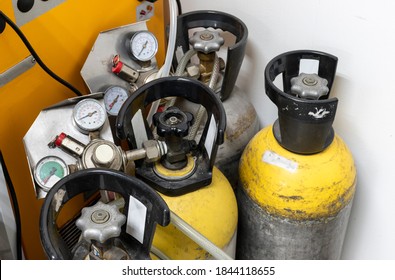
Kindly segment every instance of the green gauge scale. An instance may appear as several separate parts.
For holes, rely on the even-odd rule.
[[[69,174],[69,169],[67,164],[60,158],[56,156],[46,156],[39,161],[36,165],[34,171],[34,178],[37,183],[44,191],[48,191],[61,179]]]

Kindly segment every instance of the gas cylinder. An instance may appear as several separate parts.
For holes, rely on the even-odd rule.
[[[237,193],[239,209],[239,227],[237,249],[237,258],[242,259],[336,259],[340,258],[356,185],[356,170],[351,152],[340,136],[335,133],[332,127],[338,103],[337,98],[328,98],[335,76],[338,59],[334,56],[323,52],[308,50],[300,50],[281,54],[270,61],[265,70],[265,92],[278,108],[278,118],[274,124],[263,129],[251,139],[243,153],[239,166],[240,184]],[[283,90],[274,85],[274,81],[281,73]]]
[[[259,121],[254,107],[248,99],[245,92],[235,85],[240,68],[244,57],[248,34],[247,26],[238,17],[219,11],[203,10],[190,12],[178,16],[177,25],[176,52],[173,65],[176,76],[187,76],[195,78],[212,88],[223,104],[227,118],[227,126],[224,143],[219,147],[215,164],[227,178],[231,184],[235,188],[238,178],[238,167],[241,154],[248,142],[259,131]],[[197,119],[195,124],[192,128],[191,136],[202,134],[202,127],[199,128],[199,122],[203,115],[200,108],[194,110]],[[180,52],[179,60],[175,59]]]
[[[153,236],[155,232],[156,225],[167,226],[170,221],[170,210],[161,197],[146,184],[139,180],[122,172],[105,168],[92,168],[85,170],[80,170],[61,179],[50,189],[44,200],[40,215],[40,234],[42,245],[49,260],[66,260],[70,259],[79,260],[127,260],[150,259],[150,254]],[[70,244],[60,232],[57,223],[58,217],[62,214],[62,210],[67,207],[68,202],[79,195],[90,193],[93,198],[92,205],[83,208],[80,215],[76,221],[77,231],[80,230],[81,237],[74,244]],[[122,203],[118,203],[121,199],[108,203],[102,202],[102,198],[95,198],[95,194],[99,191],[109,191],[118,194],[122,199]]]
[[[194,79],[181,77],[168,77],[154,80],[142,86],[126,100],[118,115],[116,125],[118,138],[127,141],[129,148],[136,149],[141,145],[141,141],[148,139],[155,139],[166,142],[167,152],[160,161],[153,163],[135,161],[135,176],[148,184],[157,191],[168,205],[172,213],[183,220],[221,250],[234,259],[238,214],[236,198],[233,190],[227,179],[214,165],[215,157],[219,145],[223,143],[226,124],[226,117],[222,104],[209,87]],[[169,259],[207,259],[212,257],[202,247],[179,230],[172,223],[166,227],[157,227],[153,242],[153,246]],[[204,131],[197,143],[193,140],[187,139],[190,128],[194,121],[193,114],[174,106],[153,114],[152,126],[148,125],[147,115],[152,102],[173,97],[204,106],[208,116]]]

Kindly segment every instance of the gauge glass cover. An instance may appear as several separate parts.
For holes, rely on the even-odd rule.
[[[56,156],[48,156],[41,159],[36,165],[34,171],[34,177],[37,183],[43,190],[47,191],[53,187],[58,181],[69,174],[69,169],[66,163],[60,158]]]
[[[107,113],[112,116],[117,116],[122,106],[128,97],[128,93],[126,89],[122,87],[118,86],[112,86],[107,89],[104,94],[104,102]]]
[[[158,49],[158,43],[156,38],[151,32],[145,31],[141,31],[136,33],[135,33],[130,40],[130,50],[132,54],[136,59],[144,62],[147,61],[151,60],[156,54]]]
[[[95,99],[88,98],[80,101],[76,104],[73,110],[73,119],[78,128],[85,132],[89,132],[98,130],[104,125],[106,118],[106,111],[100,102]]]

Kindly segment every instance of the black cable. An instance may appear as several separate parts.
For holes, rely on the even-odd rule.
[[[60,77],[56,75],[53,71],[48,68],[40,58],[34,49],[25,36],[16,24],[1,11],[0,10],[0,15],[5,21],[17,34],[30,52],[33,57],[43,70],[54,79],[72,91],[78,96],[82,96],[83,94],[69,83]]]
[[[16,236],[17,260],[22,260],[22,252],[21,231],[21,221],[20,216],[19,207],[15,190],[13,185],[4,160],[1,150],[0,151],[0,163],[2,167],[7,186],[11,197],[14,212],[16,227]]]
[[[180,0],[176,0],[178,11],[178,15],[181,15],[182,13],[182,8],[181,1]]]

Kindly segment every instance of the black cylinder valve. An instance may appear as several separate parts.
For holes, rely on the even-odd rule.
[[[209,87],[199,81],[190,78],[174,77],[167,77],[151,81],[140,88],[126,100],[117,117],[117,137],[127,140],[130,148],[135,149],[140,147],[144,139],[154,139],[159,138],[166,143],[167,153],[157,162],[152,163],[141,161],[136,161],[136,177],[140,178],[161,193],[173,196],[181,195],[211,184],[212,178],[212,172],[218,148],[224,141],[224,133],[226,126],[226,115],[221,101]],[[183,111],[173,105],[162,112],[155,112],[152,117],[152,127],[148,115],[152,104],[156,101],[170,97],[182,98],[189,102],[202,105],[207,113],[207,119],[202,134],[198,140],[189,140],[190,129],[195,119],[191,113]]]
[[[173,106],[162,112],[155,113],[153,117],[153,122],[156,127],[158,136],[163,137],[168,147],[168,151],[161,161],[166,168],[173,170],[181,169],[187,165],[187,153],[191,152],[191,147],[195,146],[193,141],[187,140],[182,138],[188,135],[190,126],[193,124],[194,118],[191,113],[182,111],[178,108]]]

